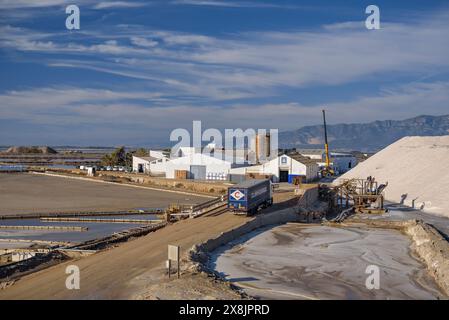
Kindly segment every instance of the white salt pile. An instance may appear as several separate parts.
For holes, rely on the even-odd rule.
[[[417,208],[427,212],[442,215],[449,217],[449,136],[438,136],[434,137],[406,137],[390,145],[337,179],[335,183],[338,183],[341,179],[375,177],[380,184],[388,181],[388,186],[385,191],[385,198],[390,201],[400,203],[402,198],[405,205]]]

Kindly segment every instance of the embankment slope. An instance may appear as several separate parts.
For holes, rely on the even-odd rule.
[[[251,219],[230,214],[222,214],[215,217],[201,217],[197,219],[189,219],[181,221],[140,238],[122,244],[115,248],[108,250],[77,260],[71,261],[25,276],[10,287],[0,291],[0,300],[10,299],[130,299],[137,293],[141,292],[164,267],[167,256],[167,244],[173,244],[181,246],[181,253],[185,254],[193,245],[218,236],[222,232],[238,227]],[[80,290],[68,290],[64,284],[68,275],[65,272],[67,265],[77,265],[80,270]]]

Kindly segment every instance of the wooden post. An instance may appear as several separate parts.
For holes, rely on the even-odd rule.
[[[177,262],[177,274],[178,280],[180,277],[180,246],[168,245],[168,259],[170,262],[170,264],[172,260]]]
[[[168,276],[169,280],[170,279],[171,269],[171,261],[169,258],[167,261]]]

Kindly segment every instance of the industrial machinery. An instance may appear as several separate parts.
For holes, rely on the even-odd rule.
[[[247,180],[239,184],[228,188],[228,209],[236,214],[251,215],[255,215],[260,207],[267,207],[273,204],[272,190],[271,181],[267,179],[262,180],[254,179]]]
[[[330,177],[335,175],[335,171],[331,168],[330,163],[329,147],[328,143],[327,132],[326,118],[325,114],[325,110],[324,109],[322,110],[323,116],[324,129],[325,145],[325,166],[321,171],[321,177]]]
[[[388,185],[388,182],[384,184],[379,184],[374,177],[370,176],[365,179],[347,179],[333,189],[333,196],[331,205],[341,210],[347,209],[352,207],[355,213],[370,213],[381,214],[386,212],[384,205],[384,197],[383,192]]]

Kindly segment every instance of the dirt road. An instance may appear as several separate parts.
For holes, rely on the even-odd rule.
[[[187,252],[193,245],[218,235],[222,232],[243,224],[248,218],[225,213],[217,216],[184,220],[164,228],[141,238],[123,244],[115,248],[75,261],[71,261],[25,277],[18,281],[12,286],[0,291],[0,299],[125,299],[134,297],[159,273],[167,258],[167,244],[180,245],[183,253]],[[77,265],[80,269],[80,290],[68,290],[65,285],[66,277],[65,270],[68,265]]]

